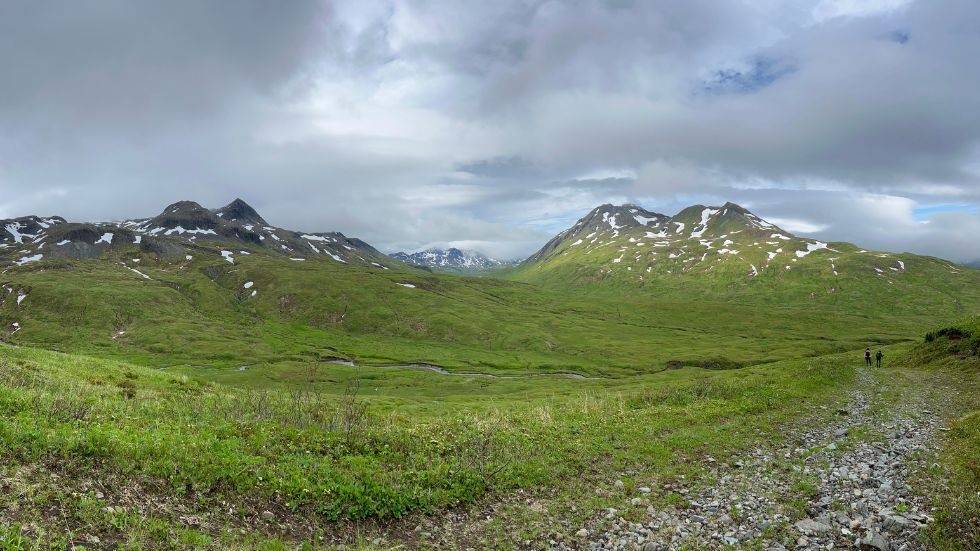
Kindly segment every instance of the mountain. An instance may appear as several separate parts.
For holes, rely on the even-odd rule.
[[[480,253],[463,251],[457,248],[450,248],[446,250],[433,249],[412,253],[399,252],[388,255],[392,258],[412,265],[419,266],[441,271],[462,272],[477,272],[514,265],[514,262],[501,261],[486,256]]]
[[[735,264],[748,277],[754,277],[785,260],[789,269],[814,251],[827,249],[829,245],[817,241],[798,238],[733,203],[727,203],[719,207],[691,206],[672,216],[647,211],[635,205],[617,206],[606,204],[594,209],[568,229],[558,234],[523,264],[529,269],[539,271],[571,264],[592,266],[601,273],[614,274],[619,269],[639,281],[656,276],[693,274],[723,269]]]
[[[621,230],[639,228],[657,229],[661,227],[669,220],[668,216],[647,211],[635,205],[616,206],[609,204],[605,204],[596,208],[570,228],[560,233],[551,240],[540,250],[526,260],[524,264],[529,264],[542,261],[547,258],[570,239],[574,238],[577,246],[588,239],[599,240],[595,236],[602,234],[609,234],[612,239],[618,238]]]
[[[219,209],[212,211],[216,216],[228,221],[261,226],[267,226],[268,224],[252,207],[239,198],[237,198],[229,204]]]
[[[73,223],[58,217],[31,216],[0,221],[0,341],[111,355],[162,365],[216,366],[230,369],[254,362],[295,366],[321,358],[352,358],[379,363],[429,363],[473,369],[508,369],[530,363],[548,370],[612,369],[633,372],[657,369],[674,360],[701,361],[707,353],[742,364],[859,347],[866,342],[894,342],[950,316],[980,312],[980,272],[926,256],[867,252],[847,243],[824,243],[795,237],[736,205],[693,207],[671,217],[632,207],[600,206],[548,244],[525,264],[481,279],[429,273],[381,254],[364,242],[335,233],[301,233],[259,223],[264,219],[241,201],[213,210],[187,200],[170,205],[154,217],[99,224]],[[779,326],[764,335],[750,328]]]
[[[184,261],[195,255],[207,255],[234,263],[235,256],[259,251],[300,259],[324,258],[344,264],[362,264],[386,270],[387,257],[363,241],[336,232],[318,233],[303,233],[271,226],[250,206],[240,198],[221,208],[210,210],[192,201],[181,201],[170,205],[153,218],[128,220],[115,223],[70,223],[60,217],[44,217],[32,216],[0,221],[0,264],[22,265],[43,261],[98,258],[110,252],[131,257],[145,255],[168,261]]]
[[[621,287],[674,296],[687,295],[726,297],[774,303],[805,299],[814,302],[853,303],[857,306],[870,298],[907,307],[907,303],[937,301],[956,307],[973,284],[980,283],[977,272],[941,259],[905,253],[900,254],[872,251],[844,242],[827,243],[793,235],[734,203],[717,206],[693,205],[672,216],[650,212],[634,205],[600,205],[555,237],[507,277],[553,287],[610,288]]]

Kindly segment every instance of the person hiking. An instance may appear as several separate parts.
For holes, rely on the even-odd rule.
[[[882,351],[878,350],[875,355],[876,363],[876,367],[881,369],[881,365],[882,359],[884,355]]]
[[[865,356],[866,363],[867,367],[872,365],[872,361],[871,360],[872,354],[870,348],[866,348],[864,356]]]

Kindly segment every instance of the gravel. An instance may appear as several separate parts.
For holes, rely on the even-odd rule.
[[[888,396],[890,390],[878,383],[863,369],[847,409],[838,409],[828,425],[801,429],[782,446],[762,446],[724,463],[706,459],[707,474],[717,482],[707,486],[690,481],[640,487],[641,500],[624,494],[622,510],[610,509],[575,534],[577,542],[556,542],[552,549],[628,550],[661,551],[684,547],[698,549],[727,549],[754,546],[767,550],[854,548],[884,551],[913,551],[921,548],[916,541],[917,532],[932,520],[922,499],[908,486],[911,471],[929,464],[928,442],[941,421],[932,411],[907,403],[886,414],[872,407],[871,399]],[[684,497],[684,506],[651,506],[669,493]],[[615,480],[614,491],[625,493],[622,480]]]

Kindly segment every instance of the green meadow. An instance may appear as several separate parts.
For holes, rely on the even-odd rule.
[[[583,521],[613,502],[593,490],[614,476],[664,482],[698,474],[702,457],[725,457],[752,446],[758,438],[781,439],[780,427],[838,404],[853,386],[861,348],[885,345],[910,381],[917,369],[940,374],[953,356],[962,376],[975,379],[977,327],[963,325],[964,339],[947,340],[958,310],[941,303],[922,308],[897,308],[870,288],[862,307],[806,299],[808,289],[780,289],[803,298],[772,303],[767,294],[715,291],[702,294],[609,287],[562,288],[507,279],[436,274],[404,267],[384,270],[320,261],[292,262],[257,250],[232,264],[204,256],[177,264],[143,258],[137,267],[149,280],[121,266],[126,257],[8,269],[1,283],[9,289],[0,307],[0,325],[7,328],[0,356],[0,549],[57,549],[78,545],[130,548],[317,548],[340,542],[368,547],[379,546],[359,539],[361,531],[405,535],[419,519],[510,500],[521,493],[548,493],[565,518]],[[964,508],[970,506],[972,452],[954,456]],[[481,545],[508,547],[513,543],[504,523],[484,526]],[[525,509],[507,514],[530,530],[547,530],[548,521]],[[958,542],[963,528],[951,517],[933,537]],[[967,443],[976,438],[976,424],[967,416],[952,436]],[[963,288],[958,305],[976,310],[975,291]],[[418,546],[411,538],[379,544]]]
[[[0,304],[0,324],[11,342],[130,361],[154,367],[199,368],[204,373],[250,367],[289,366],[340,358],[373,365],[428,363],[455,370],[503,374],[571,372],[594,376],[650,373],[678,365],[749,365],[856,349],[871,343],[893,343],[914,339],[941,320],[980,309],[980,287],[973,286],[976,275],[950,282],[942,295],[958,297],[922,304],[892,296],[889,285],[872,279],[838,294],[847,301],[811,300],[809,289],[783,283],[777,296],[763,288],[750,292],[720,284],[710,292],[685,290],[665,280],[661,288],[577,287],[558,288],[501,279],[434,274],[405,267],[383,270],[320,260],[293,262],[257,250],[234,265],[198,255],[194,261],[170,263],[147,257],[135,265],[124,256],[96,261],[42,263],[39,268],[10,268],[1,283],[28,296],[19,304],[10,293]],[[153,279],[143,279],[122,264],[137,267]]]

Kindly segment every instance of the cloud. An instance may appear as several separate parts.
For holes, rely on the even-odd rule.
[[[885,14],[906,8],[913,0],[821,0],[813,10],[814,19],[818,22],[822,22],[828,19],[843,17],[864,17]]]
[[[276,94],[281,83],[296,78],[327,26],[316,23],[326,16],[322,3],[301,0],[284,5],[248,0],[231,5],[179,0],[162,4],[145,1],[104,0],[83,4],[66,0],[51,3],[9,2],[0,7],[0,94],[5,99],[0,106],[6,132],[39,139],[82,141],[99,132],[155,132],[161,126],[182,125],[195,118],[219,115],[229,103],[233,106],[247,93]]]
[[[458,164],[456,170],[478,176],[493,178],[525,178],[538,176],[539,172],[530,161],[519,156],[511,156],[507,157],[496,157],[489,159],[482,159],[471,162]]]
[[[980,5],[970,0],[805,0],[698,0],[651,2],[624,0],[504,0],[484,3],[447,0],[301,0],[282,5],[252,0],[224,3],[101,0],[87,4],[8,2],[0,11],[0,214],[57,213],[76,220],[152,216],[170,202],[189,198],[214,207],[241,195],[277,225],[306,230],[340,230],[388,250],[460,242],[485,244],[486,252],[506,257],[527,254],[598,203],[634,201],[668,214],[694,202],[742,201],[770,216],[836,238],[964,259],[980,257],[976,244],[947,236],[974,229],[974,212],[931,213],[928,225],[915,220],[915,210],[938,204],[980,205],[980,74],[973,69],[980,46]]]

